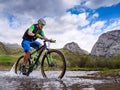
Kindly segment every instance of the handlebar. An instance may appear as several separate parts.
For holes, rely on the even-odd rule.
[[[56,41],[57,40],[47,39],[49,40],[44,40],[44,42],[46,42],[55,43]]]
[[[45,40],[42,42],[46,42],[55,43],[56,41],[57,40],[50,39],[46,39],[46,40],[42,37],[38,37],[42,40]]]

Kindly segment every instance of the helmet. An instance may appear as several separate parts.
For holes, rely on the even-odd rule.
[[[46,21],[44,19],[40,18],[38,21],[38,23],[43,23],[41,24],[46,25]]]

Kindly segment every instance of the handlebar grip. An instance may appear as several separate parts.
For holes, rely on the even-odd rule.
[[[55,43],[57,41],[55,40],[50,40],[51,43]]]
[[[43,43],[47,42],[54,43],[56,42],[56,40],[48,39],[43,41],[45,42]]]

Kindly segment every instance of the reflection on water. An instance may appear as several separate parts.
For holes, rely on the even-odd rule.
[[[120,85],[119,85],[120,83],[114,83],[113,81],[109,80],[90,79],[80,78],[77,76],[87,76],[87,74],[91,74],[96,72],[94,71],[67,71],[63,79],[62,80],[54,79],[56,78],[45,79],[43,78],[40,71],[34,71],[29,77],[21,75],[16,75],[15,73],[7,71],[0,71],[0,90],[120,90]]]

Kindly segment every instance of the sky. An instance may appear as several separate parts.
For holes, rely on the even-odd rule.
[[[46,25],[43,29],[47,38],[56,40],[56,43],[49,46],[52,48],[63,48],[65,44],[72,42],[74,42],[78,44],[80,48],[85,50],[89,52],[91,52],[92,48],[98,39],[100,35],[106,32],[114,30],[120,30],[120,0],[0,0],[0,41],[6,43],[16,43],[20,45],[22,41],[22,37],[27,28],[36,23],[39,18],[43,18],[45,19],[47,24]],[[43,41],[39,40],[37,40],[41,42]]]

